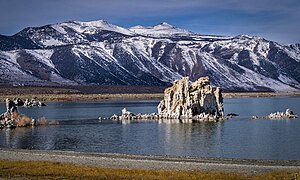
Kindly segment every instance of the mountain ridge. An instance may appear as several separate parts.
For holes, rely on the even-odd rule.
[[[190,76],[192,81],[202,76],[209,76],[213,85],[222,87],[228,90],[259,91],[300,91],[300,44],[285,45],[256,36],[242,35],[232,36],[202,35],[164,23],[152,26],[135,26],[127,29],[101,20],[88,22],[72,21],[47,25],[39,27],[28,27],[11,36],[0,35],[0,69],[1,74],[0,83],[5,83],[19,85],[56,85],[89,84],[122,85],[167,85],[184,76]]]

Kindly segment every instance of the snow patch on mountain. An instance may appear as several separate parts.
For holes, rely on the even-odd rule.
[[[25,50],[25,51],[33,56],[40,62],[47,65],[48,66],[54,69],[55,69],[55,66],[51,60],[52,59],[50,59],[54,51],[55,50]]]
[[[6,53],[2,53],[4,52],[0,51],[0,62],[1,60],[0,69],[0,84],[3,83],[18,85],[23,85],[24,83],[28,83],[33,84],[41,82],[41,80],[22,70],[18,63],[17,65],[16,59],[17,57],[18,56],[16,52]]]
[[[12,51],[0,51],[0,60],[3,61],[1,62],[6,61],[17,66],[19,66],[18,62],[17,64],[17,59],[19,56],[18,52],[20,51],[18,50],[14,50]]]
[[[268,87],[274,90],[275,91],[286,91],[284,92],[292,91],[296,91],[298,90],[294,88],[277,80],[270,78],[264,76],[248,69],[243,67],[242,68],[247,72],[242,75],[247,78],[248,82],[250,81],[251,82],[257,86],[266,87]],[[253,90],[253,87],[249,87],[249,90]]]
[[[262,56],[265,58],[267,58],[268,53],[270,49],[270,45],[269,42],[263,41],[259,41],[257,44],[257,52]]]
[[[57,39],[55,39],[51,37],[48,39],[44,39],[46,40],[41,41],[42,44],[46,46],[53,46],[66,45],[66,43],[64,43]]]
[[[66,79],[57,74],[53,72],[51,72],[50,79],[50,81],[56,83],[60,85],[77,85],[79,84],[75,82],[68,79]]]
[[[58,32],[62,34],[67,34],[67,33],[63,27],[61,27],[63,26],[59,24],[55,24],[50,26]]]
[[[289,56],[294,59],[298,62],[300,62],[300,50],[298,49],[294,50],[288,47],[284,47],[284,49],[282,50],[286,51]]]
[[[293,85],[298,88],[300,88],[300,86],[298,82],[291,78],[285,75],[279,74],[281,75],[277,78],[282,82],[283,82],[288,85]]]

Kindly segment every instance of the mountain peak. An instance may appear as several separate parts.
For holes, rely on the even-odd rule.
[[[99,19],[101,20],[90,21],[84,22],[86,21],[70,21],[63,23],[62,23],[59,25],[66,26],[67,26],[81,33],[87,33],[91,34],[98,30],[101,30],[112,31],[126,35],[131,35],[135,33],[133,33],[127,29],[119,26],[114,25],[104,20],[103,20]]]
[[[263,40],[263,38],[258,36],[254,36],[245,34],[242,34],[235,36],[235,38],[242,39],[253,40],[251,39],[256,40]]]
[[[104,20],[96,20],[94,21],[86,21],[88,22],[80,21],[73,21],[76,23],[83,25],[85,25],[97,27],[109,26],[113,26],[113,25]]]
[[[130,28],[128,29],[138,34],[150,36],[156,36],[154,37],[161,36],[171,36],[176,34],[179,35],[188,35],[193,33],[190,31],[178,28],[165,22],[160,22],[162,23],[153,26],[149,26],[147,27],[138,25]]]
[[[174,27],[174,26],[169,24],[166,22],[162,22],[159,24],[155,26],[161,26],[170,27]]]

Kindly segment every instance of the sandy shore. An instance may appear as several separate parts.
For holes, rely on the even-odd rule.
[[[132,169],[161,170],[191,170],[215,172],[230,172],[251,175],[259,174],[274,171],[294,171],[300,169],[300,161],[288,161],[266,160],[252,160],[232,159],[210,158],[173,157],[165,156],[151,156],[131,155],[117,154],[95,153],[70,152],[62,151],[48,151],[32,150],[10,149],[0,149],[0,159],[5,160],[28,161],[48,161],[53,162],[68,163],[76,165],[111,168]]]

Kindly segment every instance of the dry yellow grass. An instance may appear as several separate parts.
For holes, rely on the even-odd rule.
[[[269,173],[264,174],[259,176],[253,177],[254,180],[266,180],[264,179],[269,180],[277,179],[290,180],[299,180],[300,178],[300,170],[294,172],[278,171],[277,171]]]
[[[133,170],[121,169],[105,168],[85,167],[66,164],[47,162],[16,162],[12,161],[2,160],[0,163],[0,177],[7,178],[22,177],[31,178],[54,179],[62,178],[73,179],[79,179],[83,178],[88,179],[149,179],[201,179],[234,179],[243,178],[243,176],[235,174],[215,173],[207,173],[179,171],[165,171],[143,170]]]
[[[119,169],[107,168],[90,167],[78,166],[69,164],[65,164],[52,162],[30,161],[18,161],[0,160],[0,178],[17,178],[42,179],[145,179],[143,180],[152,179],[187,179],[191,180],[196,179],[297,179],[300,171],[296,172],[274,172],[261,175],[257,176],[244,176],[240,174],[234,173],[203,172],[195,171],[174,171],[152,170]]]
[[[38,119],[37,124],[37,125],[42,126],[51,125],[56,126],[54,125],[59,125],[59,122],[57,120],[53,120],[49,121],[44,117],[42,117]]]
[[[38,125],[42,126],[46,126],[47,124],[47,119],[44,117],[42,117],[38,119],[37,124]]]
[[[13,119],[16,126],[18,127],[22,127],[31,126],[32,120],[31,118],[30,118],[25,115],[17,113],[13,113],[11,118]]]

